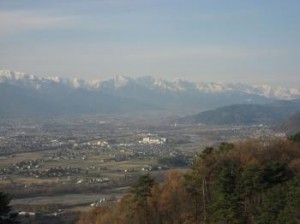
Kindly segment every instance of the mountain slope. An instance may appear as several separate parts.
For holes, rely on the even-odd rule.
[[[297,97],[300,93],[299,89],[272,88],[267,86],[260,86],[260,87],[241,84],[207,83],[197,83],[179,79],[172,81],[166,81],[162,79],[156,79],[149,76],[137,78],[132,78],[121,76],[106,80],[99,81],[87,81],[79,79],[69,79],[57,77],[40,77],[33,75],[5,70],[0,72],[0,115],[48,115],[71,114],[98,113],[116,113],[163,109],[184,113],[205,110],[233,104],[264,104],[269,103],[275,99],[288,98],[288,99]]]
[[[280,122],[287,117],[296,112],[300,110],[300,100],[294,100],[290,101],[277,101],[271,104],[262,105],[256,104],[239,104],[222,107],[218,108],[214,110],[205,111],[197,114],[184,117],[176,121],[180,123],[199,124],[197,123],[213,125],[236,124],[275,124]]]
[[[294,114],[285,120],[279,125],[278,125],[277,129],[286,133],[289,135],[292,135],[297,133],[300,132],[300,111],[295,114]]]
[[[78,89],[71,91],[67,89],[58,90],[52,93],[40,93],[35,90],[30,90],[2,83],[0,86],[0,115],[5,117],[10,116],[51,116],[56,115],[79,114],[102,113],[106,114],[113,113],[130,112],[136,110],[143,111],[154,107],[154,106],[134,100],[115,97],[98,91],[89,91],[82,89]]]

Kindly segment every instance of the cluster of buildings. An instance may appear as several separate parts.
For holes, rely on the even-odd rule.
[[[142,137],[144,138],[140,141],[138,142],[141,144],[163,144],[167,142],[167,139],[165,138],[161,138],[149,136],[147,137]]]

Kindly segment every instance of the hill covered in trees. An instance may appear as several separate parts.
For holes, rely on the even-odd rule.
[[[291,116],[283,122],[278,126],[278,130],[283,131],[289,134],[294,134],[300,131],[300,112],[297,113]]]
[[[149,174],[143,175],[129,193],[118,202],[110,206],[97,207],[89,212],[82,214],[78,224],[85,224],[89,223],[104,224],[120,223],[125,224],[145,223],[150,224],[165,224],[183,223],[187,224],[198,223],[208,224],[213,223],[225,223],[262,224],[275,223],[295,224],[300,222],[300,143],[298,137],[290,138],[285,140],[279,139],[272,142],[259,143],[250,141],[233,144],[229,143],[223,143],[217,148],[207,148],[199,155],[190,171],[184,174],[176,171],[169,172],[163,183],[156,183]]]
[[[217,125],[240,124],[276,124],[281,122],[295,113],[300,111],[300,99],[285,101],[283,100],[274,102],[270,104],[236,104],[217,108],[213,110],[204,111],[200,113],[194,115],[190,115],[177,120],[178,123],[199,124],[198,123],[210,125]]]

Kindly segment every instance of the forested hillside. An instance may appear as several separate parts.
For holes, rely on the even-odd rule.
[[[229,143],[223,143],[217,148],[207,148],[199,155],[190,171],[184,174],[174,171],[168,173],[164,182],[156,183],[149,174],[143,175],[129,193],[119,202],[110,206],[96,208],[89,212],[82,214],[78,224],[85,224],[91,223],[104,224],[120,223],[125,224],[145,223],[150,224],[167,224],[182,223],[186,224],[199,223],[218,223],[269,224],[296,224],[300,222],[300,147],[299,138],[289,138],[288,140],[279,139],[272,142],[257,143],[250,141],[233,144]]]
[[[294,134],[300,131],[300,112],[297,113],[293,115],[288,118],[277,127],[277,130],[282,131],[289,134]]]
[[[200,124],[198,123],[209,125],[221,125],[244,124],[269,124],[273,125],[281,122],[286,119],[300,110],[300,99],[285,101],[276,101],[270,104],[236,104],[217,108],[213,110],[204,111],[200,113],[193,115],[186,116],[177,120],[178,123],[193,124]]]

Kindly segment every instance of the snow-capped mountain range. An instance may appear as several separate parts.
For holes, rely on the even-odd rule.
[[[179,79],[168,81],[161,79],[157,79],[149,76],[136,78],[132,78],[121,76],[117,76],[111,79],[94,81],[87,81],[80,79],[70,79],[58,77],[43,77],[12,71],[4,70],[0,72],[0,115],[13,115],[17,116],[22,115],[54,115],[69,114],[98,113],[117,113],[156,110],[167,110],[189,112],[195,112],[235,104],[266,104],[276,100],[288,100],[295,99],[300,97],[300,89],[294,88],[273,87],[266,85],[256,86],[244,84],[220,83],[197,83]]]
[[[176,79],[172,81],[168,81],[161,79],[159,79],[148,76],[136,78],[131,78],[123,76],[117,76],[111,79],[87,81],[78,78],[72,79],[63,78],[56,76],[41,77],[25,73],[6,70],[0,70],[0,83],[5,83],[20,87],[37,90],[41,90],[55,86],[57,87],[58,85],[73,89],[98,90],[102,90],[111,92],[114,91],[119,91],[123,88],[135,86],[136,87],[144,88],[148,90],[169,93],[196,93],[215,94],[235,92],[247,94],[260,95],[268,98],[288,100],[298,98],[300,97],[300,88],[293,88],[275,87],[268,85],[250,85],[238,83],[218,83],[214,82],[204,83],[198,83],[180,79]]]

